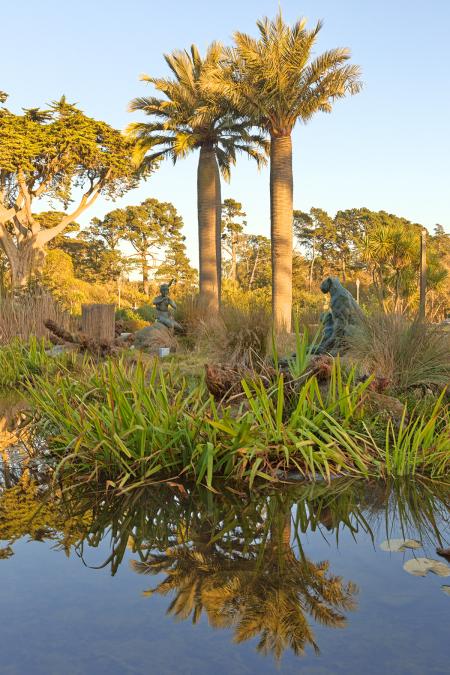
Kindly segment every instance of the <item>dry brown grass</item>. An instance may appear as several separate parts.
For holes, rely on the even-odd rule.
[[[185,328],[186,334],[184,341],[187,348],[199,353],[207,354],[210,362],[220,362],[231,366],[248,367],[253,367],[257,361],[263,361],[270,348],[271,322],[270,314],[266,308],[260,305],[245,307],[223,303],[219,316],[211,317],[206,317],[194,300],[190,299],[183,302],[177,318]]]
[[[412,387],[429,386],[443,387],[450,384],[450,336],[437,326],[431,324],[408,320],[404,315],[377,313],[367,317],[355,330],[349,341],[350,349],[348,356],[360,364],[369,372],[388,380],[393,388],[399,391],[404,391]]]
[[[16,337],[26,340],[33,335],[39,338],[49,337],[49,333],[44,325],[44,321],[49,319],[69,330],[76,328],[76,320],[60,307],[49,292],[37,291],[15,297],[11,295],[0,295],[0,344],[7,344]]]

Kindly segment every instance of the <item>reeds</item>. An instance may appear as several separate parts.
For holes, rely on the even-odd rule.
[[[50,293],[42,290],[36,290],[36,292],[25,293],[19,296],[15,296],[11,294],[4,295],[0,294],[0,344],[7,344],[15,338],[24,340],[28,340],[30,336],[41,338],[48,337],[48,332],[44,325],[45,320],[50,319],[69,330],[73,327],[73,319],[67,312],[63,311]]]

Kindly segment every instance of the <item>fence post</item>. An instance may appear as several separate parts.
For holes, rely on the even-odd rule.
[[[86,304],[82,306],[82,333],[95,340],[103,342],[110,342],[114,340],[115,336],[115,305],[111,304]]]

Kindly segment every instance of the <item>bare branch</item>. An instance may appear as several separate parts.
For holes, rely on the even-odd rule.
[[[46,230],[41,230],[37,236],[37,241],[39,246],[43,246],[60,234],[66,228],[69,223],[73,221],[95,202],[101,190],[107,182],[111,174],[111,170],[109,169],[102,178],[101,177],[95,185],[91,180],[91,186],[83,195],[77,208],[71,213],[65,216],[58,225],[55,226]]]

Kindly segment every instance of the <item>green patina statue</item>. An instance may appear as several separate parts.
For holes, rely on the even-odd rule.
[[[156,308],[156,321],[170,329],[181,330],[182,328],[170,314],[169,308],[176,310],[177,306],[175,302],[169,297],[169,293],[170,287],[174,281],[172,279],[170,283],[164,283],[160,285],[160,295],[153,299],[153,304]]]
[[[321,320],[324,326],[322,339],[319,345],[311,350],[317,355],[326,353],[334,355],[345,350],[346,346],[346,339],[352,329],[362,317],[361,309],[349,291],[344,288],[337,277],[327,277],[322,283],[320,287],[321,291],[325,294],[330,293],[330,310],[321,316]]]

